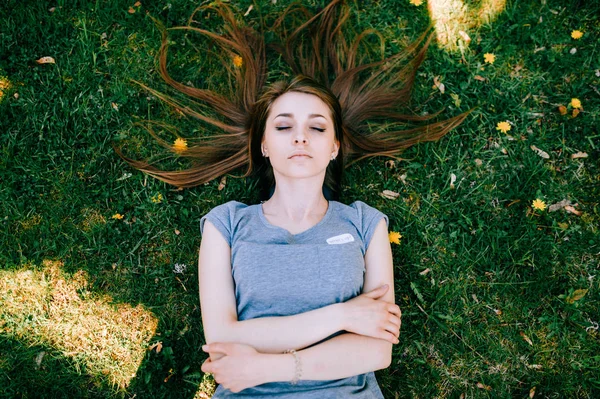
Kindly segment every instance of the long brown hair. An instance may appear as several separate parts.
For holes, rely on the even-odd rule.
[[[369,61],[369,55],[361,52],[361,45],[368,36],[377,32],[370,29],[356,35],[349,42],[345,28],[351,12],[342,0],[334,0],[314,16],[301,6],[291,4],[268,31],[279,38],[273,43],[265,44],[265,34],[239,23],[228,5],[218,2],[196,8],[187,26],[172,28],[192,31],[208,37],[222,50],[224,60],[238,58],[239,68],[224,61],[224,67],[234,79],[233,92],[227,96],[208,89],[199,89],[173,80],[166,69],[168,44],[167,32],[163,28],[159,59],[160,74],[170,86],[200,103],[184,104],[141,83],[136,82],[162,100],[175,107],[185,114],[211,125],[224,133],[199,138],[182,151],[159,137],[152,127],[161,123],[151,122],[144,126],[162,146],[177,155],[192,160],[193,166],[185,170],[172,171],[160,170],[147,162],[128,158],[115,146],[117,153],[132,166],[177,187],[192,187],[209,181],[241,167],[247,167],[244,176],[259,177],[262,199],[268,198],[274,184],[272,170],[260,153],[260,145],[270,105],[279,96],[288,91],[303,91],[319,96],[332,109],[332,116],[339,119],[335,134],[341,145],[337,160],[328,167],[323,190],[331,200],[339,197],[341,176],[345,166],[367,157],[384,156],[399,158],[403,150],[419,142],[437,140],[463,121],[469,112],[442,121],[414,126],[414,122],[425,122],[440,114],[421,116],[403,112],[407,108],[417,69],[422,62],[433,35],[426,32],[402,52],[376,61]],[[278,82],[266,87],[268,50],[272,50],[284,60],[297,77],[287,82]],[[190,25],[195,13],[206,10],[215,11],[224,22],[222,35]],[[216,118],[204,111],[207,106],[220,116]]]

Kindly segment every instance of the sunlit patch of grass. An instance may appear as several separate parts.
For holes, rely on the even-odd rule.
[[[41,215],[37,214],[34,214],[19,222],[20,227],[23,231],[32,229],[34,227],[40,224],[41,220]]]
[[[0,332],[8,337],[26,342],[31,345],[45,344],[53,347],[79,364],[94,378],[105,380],[119,389],[125,389],[136,372],[145,354],[148,341],[154,334],[158,322],[151,312],[140,305],[114,304],[109,296],[97,296],[87,290],[87,275],[82,270],[68,277],[63,271],[63,262],[44,260],[42,270],[32,270],[24,269],[0,272],[0,292],[4,293],[0,300]]]
[[[98,210],[87,208],[85,208],[81,211],[83,219],[81,223],[81,230],[88,232],[94,228],[106,224],[106,219]]]
[[[482,0],[479,2],[460,0],[428,0],[428,6],[430,15],[435,27],[438,41],[440,45],[450,50],[467,47],[470,41],[467,39],[469,30],[491,22],[503,11],[506,5],[506,0]]]

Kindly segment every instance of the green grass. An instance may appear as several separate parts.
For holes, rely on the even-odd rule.
[[[407,160],[388,167],[380,157],[355,164],[348,171],[343,201],[363,200],[389,215],[391,228],[404,236],[394,249],[397,303],[403,308],[403,331],[390,368],[376,373],[385,397],[494,398],[527,397],[535,387],[535,397],[591,398],[600,396],[600,258],[600,114],[599,7],[595,2],[565,1],[526,2],[512,0],[494,22],[470,30],[471,44],[461,55],[432,45],[417,78],[412,108],[418,114],[445,108],[448,116],[476,107],[465,123],[440,141],[417,146],[404,153]],[[231,200],[250,202],[256,198],[253,183],[229,177],[222,192],[217,181],[181,192],[128,167],[115,154],[110,144],[120,141],[142,156],[159,155],[161,150],[135,122],[149,118],[175,124],[185,138],[203,133],[198,125],[184,119],[129,80],[133,78],[161,91],[168,91],[154,67],[161,36],[146,11],[169,27],[185,24],[198,1],[143,2],[134,14],[127,13],[135,1],[55,2],[6,0],[0,7],[0,166],[0,262],[3,281],[16,287],[26,272],[49,277],[28,287],[39,294],[39,302],[19,300],[24,288],[8,290],[1,295],[28,309],[10,312],[6,301],[0,311],[0,398],[116,397],[194,398],[209,384],[200,371],[203,337],[199,308],[196,268],[200,217],[215,205]],[[46,326],[68,322],[63,313],[53,318],[52,310],[62,291],[83,308],[85,303],[100,303],[108,321],[114,312],[138,309],[158,321],[153,338],[123,339],[117,344],[143,359],[133,379],[114,369],[105,354],[72,350],[60,331]],[[373,26],[386,36],[388,52],[396,51],[420,34],[429,21],[426,7],[392,0],[358,2],[357,30]],[[222,77],[208,72],[216,66],[194,49],[205,45],[174,31],[170,69],[175,78],[201,86],[226,84]],[[550,205],[568,198],[581,213],[532,211],[531,202],[538,197]],[[559,114],[558,105],[567,106],[573,97],[580,98],[584,110],[576,117]],[[385,189],[401,193],[397,200],[384,199],[378,194]],[[284,5],[264,1],[263,12],[280,10]],[[510,121],[512,129],[506,134],[495,129],[500,121]],[[63,262],[59,272],[49,272],[47,260]],[[39,65],[34,61],[44,56],[54,57],[56,64]],[[445,84],[445,94],[432,87],[436,75]],[[496,54],[494,65],[484,64],[484,53]],[[579,41],[569,37],[574,28],[585,32]],[[550,155],[542,159],[531,148],[532,144]],[[188,265],[184,273],[173,273],[176,263]],[[574,291],[586,289],[586,296],[574,301]],[[243,19],[257,24],[256,10]],[[587,152],[588,158],[571,159],[576,152]],[[238,5],[242,15],[251,2],[245,1]],[[159,341],[163,350],[146,350]],[[121,221],[111,218],[116,212],[125,216]]]

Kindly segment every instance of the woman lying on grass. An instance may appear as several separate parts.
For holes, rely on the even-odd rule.
[[[199,256],[199,277],[202,318],[206,342],[202,349],[210,354],[201,370],[212,373],[219,385],[213,398],[245,397],[316,398],[384,398],[373,372],[391,365],[392,345],[399,343],[401,312],[394,299],[394,273],[387,227],[387,216],[359,200],[348,205],[338,202],[345,162],[378,155],[395,156],[416,142],[437,140],[464,119],[464,114],[449,120],[398,131],[399,125],[431,118],[403,114],[399,110],[408,100],[415,73],[424,56],[428,42],[418,50],[423,38],[403,52],[376,62],[364,63],[359,51],[367,32],[347,43],[344,27],[350,12],[335,0],[312,18],[304,8],[289,8],[275,24],[272,31],[284,31],[280,43],[272,46],[293,72],[294,78],[267,84],[267,50],[263,36],[252,29],[240,26],[229,8],[221,4],[205,7],[217,12],[225,22],[222,36],[190,25],[184,28],[210,37],[230,59],[241,56],[240,68],[224,65],[237,80],[230,99],[213,91],[188,87],[172,79],[166,71],[166,35],[160,50],[161,74],[171,86],[211,107],[221,118],[216,118],[180,105],[165,96],[160,97],[190,115],[221,129],[225,134],[204,138],[181,152],[162,140],[162,145],[195,162],[194,168],[176,172],[159,170],[147,163],[124,158],[134,166],[177,187],[190,187],[203,183],[242,166],[247,166],[246,176],[258,178],[263,202],[251,205],[233,201],[217,206],[201,219],[202,239]],[[290,19],[297,10],[305,19],[287,34]]]

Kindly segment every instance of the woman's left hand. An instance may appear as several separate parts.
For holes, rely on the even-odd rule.
[[[258,365],[259,361],[262,360],[263,355],[248,345],[236,343],[213,343],[202,346],[202,350],[210,354],[213,353],[219,353],[225,356],[211,362],[211,356],[202,364],[201,371],[212,373],[216,382],[232,392],[236,393],[248,388],[265,383],[262,373],[264,368]]]

